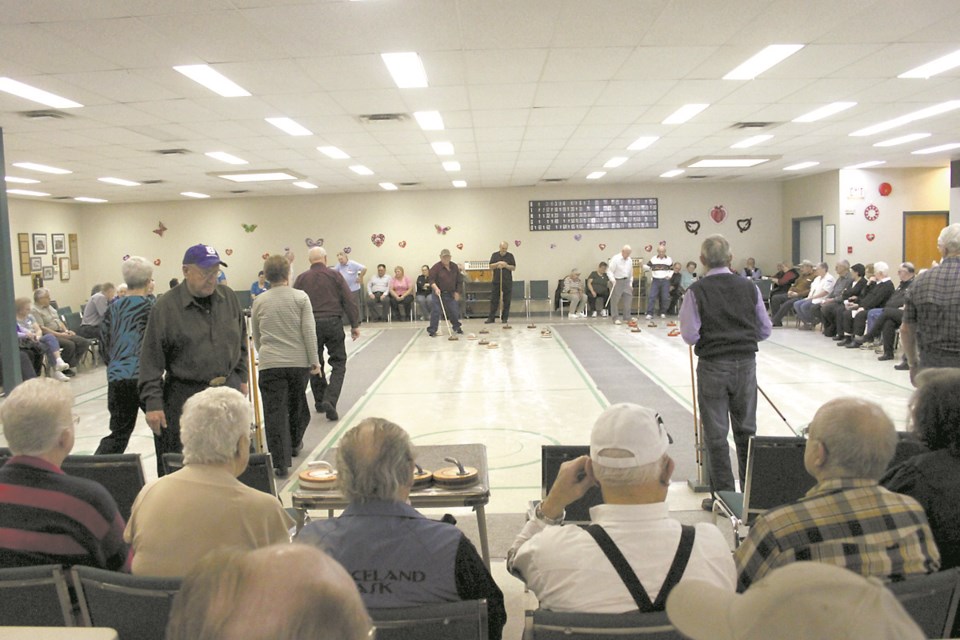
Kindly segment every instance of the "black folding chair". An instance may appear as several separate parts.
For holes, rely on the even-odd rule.
[[[665,612],[644,613],[634,612],[622,614],[605,614],[570,612],[556,612],[538,609],[526,612],[523,640],[608,640],[612,638],[641,638],[645,640],[680,640],[684,638],[675,628],[669,620]]]
[[[180,588],[181,578],[137,576],[85,566],[74,566],[71,571],[80,609],[80,625],[90,627],[107,627],[115,629],[122,640],[163,640],[173,600]]]
[[[61,465],[61,469],[68,475],[90,479],[104,486],[114,499],[125,521],[129,520],[133,504],[140,490],[146,484],[140,454],[108,454],[104,455],[69,455]]]
[[[0,569],[0,627],[9,626],[43,626],[70,627],[75,626],[67,579],[62,567],[58,565],[39,565],[28,567],[19,567]]]
[[[960,567],[925,576],[917,577],[890,584],[889,589],[894,593],[901,604],[922,629],[928,638],[946,638],[955,637],[952,632],[960,595]]]
[[[417,606],[419,607],[384,609],[368,609],[369,614],[375,623],[377,640],[488,640],[487,600],[481,599]]]

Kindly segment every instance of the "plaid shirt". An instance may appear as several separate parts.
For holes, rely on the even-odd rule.
[[[744,542],[736,551],[735,557],[739,578],[738,589],[742,591],[774,569],[792,562],[810,560],[840,565],[862,575],[894,580],[934,572],[940,567],[940,556],[923,509],[914,499],[879,487],[876,481],[867,479],[835,479],[819,482],[798,502],[770,510],[757,519]]]
[[[903,321],[912,325],[916,330],[920,367],[960,367],[960,257],[945,257],[940,265],[918,275],[906,293]]]

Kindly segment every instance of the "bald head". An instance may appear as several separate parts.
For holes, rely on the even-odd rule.
[[[371,624],[354,582],[341,566],[318,548],[297,544],[281,544],[250,551],[222,550],[209,553],[188,573],[174,602],[167,630],[167,640],[183,640],[201,638],[208,640],[282,640],[304,638],[323,640],[360,640],[368,636]]]
[[[819,481],[832,478],[863,478],[879,480],[893,456],[897,440],[895,428],[891,420],[878,404],[858,398],[846,397],[830,401],[821,406],[810,425],[805,461],[808,472]]]
[[[327,253],[324,247],[311,247],[308,253],[308,261],[312,264],[321,263],[326,264],[327,258]]]
[[[508,243],[506,241],[502,241],[499,245],[499,249],[501,254],[505,253],[507,251],[508,247]]]

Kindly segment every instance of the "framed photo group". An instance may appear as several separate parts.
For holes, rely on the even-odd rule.
[[[59,233],[48,234],[42,233],[21,233],[17,235],[21,275],[48,280],[52,280],[59,271],[61,281],[69,281],[71,274],[71,270],[79,268],[79,263],[76,234],[70,234],[68,243],[67,234]],[[43,260],[46,255],[52,255],[51,264],[44,265]]]

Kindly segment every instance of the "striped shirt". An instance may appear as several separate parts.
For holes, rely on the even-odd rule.
[[[135,295],[120,298],[107,308],[100,326],[100,348],[102,356],[107,365],[107,378],[109,382],[139,379],[140,353],[144,333],[154,301],[150,297]]]
[[[0,470],[0,568],[49,564],[86,565],[111,570],[126,570],[128,566],[128,548],[123,540],[124,522],[112,497],[100,484],[89,480],[66,475],[62,470],[46,461],[32,456],[14,456]]]
[[[646,266],[652,273],[652,277],[655,279],[669,279],[673,273],[672,269],[673,265],[672,259],[668,256],[661,257],[657,256],[653,256],[649,260]]]
[[[734,554],[740,581],[737,588],[742,591],[774,569],[798,561],[816,561],[838,565],[865,576],[894,580],[931,573],[940,567],[940,555],[923,509],[913,498],[888,491],[870,479],[834,479],[821,481],[796,503],[772,509],[760,516],[751,528],[747,537]]]
[[[960,367],[960,256],[945,257],[939,266],[918,275],[906,293],[903,322],[914,325],[921,367]]]
[[[260,369],[283,368],[308,368],[319,363],[316,328],[311,301],[307,293],[287,286],[276,286],[256,297],[251,308],[251,327],[255,345],[258,350]]]

